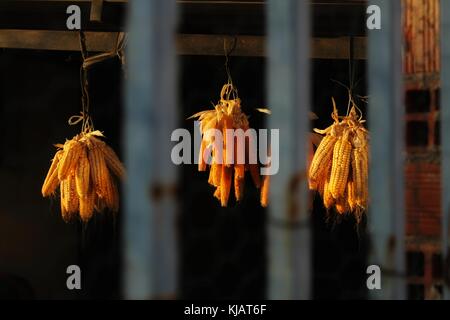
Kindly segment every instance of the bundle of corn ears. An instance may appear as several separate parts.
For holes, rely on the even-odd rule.
[[[95,211],[100,212],[107,208],[116,213],[119,207],[119,194],[116,180],[124,178],[125,172],[124,167],[113,150],[99,138],[104,136],[100,131],[91,131],[86,133],[82,133],[67,141],[62,145],[55,145],[58,149],[53,159],[49,170],[42,187],[42,197],[54,196],[59,185],[60,190],[61,212],[63,219],[67,222],[79,215],[82,221],[87,222],[93,215]]]
[[[328,209],[334,208],[340,214],[344,214],[349,213],[354,214],[359,223],[362,214],[365,210],[368,202],[368,174],[369,152],[369,134],[363,125],[364,121],[358,115],[356,105],[351,100],[352,106],[347,116],[339,118],[335,103],[333,98],[334,110],[332,116],[334,123],[329,127],[324,130],[313,129],[320,134],[325,135],[315,153],[309,169],[309,185],[310,189],[319,192],[323,200],[324,206]]]
[[[188,119],[198,118],[202,139],[199,156],[198,167],[198,171],[206,171],[208,166],[204,156],[212,154],[209,165],[210,169],[208,182],[216,188],[214,195],[221,203],[222,207],[226,207],[228,203],[231,190],[233,183],[236,201],[241,201],[244,194],[244,185],[245,171],[249,171],[256,187],[261,189],[261,205],[265,207],[268,203],[269,181],[269,176],[265,176],[261,181],[258,164],[248,161],[251,157],[249,152],[257,152],[251,148],[253,142],[247,136],[245,139],[245,150],[244,161],[238,161],[237,138],[234,139],[234,161],[230,161],[227,156],[227,129],[242,129],[244,132],[249,129],[249,124],[248,117],[241,111],[241,101],[237,96],[236,90],[231,83],[223,86],[219,103],[215,105],[213,110],[206,110],[195,114]],[[206,133],[211,129],[219,130],[222,134],[223,142],[222,148],[223,152],[219,155],[214,147],[214,136]]]

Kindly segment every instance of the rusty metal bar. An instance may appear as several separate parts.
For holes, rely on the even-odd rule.
[[[272,114],[269,118],[269,129],[279,129],[279,172],[271,178],[269,217],[268,226],[268,256],[269,262],[268,299],[311,299],[311,271],[312,267],[310,222],[307,210],[306,166],[308,119],[308,113],[310,109],[310,68],[309,64],[310,44],[310,12],[307,0],[270,0],[268,4],[268,99]]]
[[[450,300],[450,40],[450,1],[440,1],[441,15],[441,61],[442,65],[441,74],[441,111],[440,115],[441,119],[441,161],[442,169],[441,173],[442,189],[442,255],[444,263],[443,274],[445,282],[444,289],[444,299]]]
[[[125,270],[124,285],[124,297],[130,299],[141,299],[174,297],[176,285],[177,254],[175,236],[175,202],[176,167],[171,163],[169,137],[176,124],[175,48],[173,37],[175,33],[175,1],[159,0],[135,0],[130,3],[129,18],[129,45],[127,51],[128,80],[126,85],[125,134],[125,150],[128,173],[125,190],[124,266]]]
[[[368,41],[369,115],[369,128],[371,132],[370,196],[369,229],[371,240],[370,264],[378,265],[381,269],[381,290],[370,290],[371,299],[405,299],[405,233],[404,176],[404,155],[405,151],[404,108],[403,102],[401,46],[402,42],[401,31],[401,1],[381,0],[371,0],[369,4],[378,6],[381,10],[381,30],[368,30]]]

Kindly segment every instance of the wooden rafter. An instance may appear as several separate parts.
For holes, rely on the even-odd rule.
[[[79,46],[78,33],[70,31],[24,30],[6,30],[0,30],[0,48],[31,49],[65,51],[79,51]],[[178,54],[183,55],[198,55],[221,56],[224,54],[224,41],[229,42],[234,41],[234,38],[226,35],[205,35],[179,34],[176,38]],[[336,38],[312,38],[312,50],[311,57],[315,59],[348,59],[350,55],[350,37],[340,37]],[[233,55],[238,56],[243,56],[264,57],[266,54],[265,50],[266,44],[265,36],[238,36],[235,50],[233,51]],[[88,50],[94,52],[103,52],[110,51],[114,48],[117,34],[112,32],[86,32]],[[354,59],[365,59],[366,53],[366,39],[363,37],[355,37],[353,43]]]

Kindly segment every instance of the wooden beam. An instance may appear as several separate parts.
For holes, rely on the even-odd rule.
[[[90,17],[92,0],[0,0],[0,29],[54,30],[67,31],[66,24],[67,15],[66,8],[70,5],[77,4],[81,9],[81,22],[83,31],[124,31],[126,14],[129,0],[103,0],[103,6],[101,22],[91,21]],[[267,12],[267,1],[261,1],[187,0],[179,0],[176,5],[179,12],[179,20],[177,29],[180,33],[203,34],[215,33],[216,34],[265,35],[266,31],[265,19]],[[366,32],[365,24],[366,14],[366,0],[311,0],[310,5],[312,26],[311,31],[315,37],[331,37],[352,35],[357,36],[364,36]]]
[[[6,30],[0,30],[0,48],[51,50],[64,51],[79,51],[79,46],[78,33],[69,31],[27,30]],[[234,42],[234,37],[222,35],[179,34],[176,39],[178,55],[185,55],[220,56],[224,55],[224,42],[227,42],[227,47]],[[339,37],[337,38],[312,38],[311,49],[312,47],[311,58],[316,59],[348,59],[350,55],[350,37]],[[231,55],[238,56],[261,57],[266,57],[266,41],[264,36],[238,36],[235,50]],[[106,52],[114,49],[117,33],[113,32],[86,32],[87,46],[88,50],[94,52]],[[366,37],[355,37],[353,42],[355,59],[366,59]]]
[[[0,30],[0,48],[19,49],[53,50],[58,51],[80,51],[79,32],[63,31],[31,30]],[[97,32],[85,32],[87,43],[87,50],[95,52],[106,52],[114,49],[117,33]]]

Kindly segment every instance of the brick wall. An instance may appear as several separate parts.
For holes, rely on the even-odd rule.
[[[423,162],[419,162],[407,163],[405,167],[406,199],[406,209],[407,213],[406,228],[406,232],[407,236],[422,237],[439,237],[441,231],[440,226],[441,213],[440,206],[441,196],[440,173],[440,164]]]

